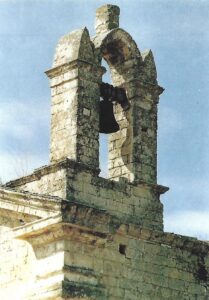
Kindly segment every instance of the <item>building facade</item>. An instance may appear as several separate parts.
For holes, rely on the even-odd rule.
[[[0,188],[0,232],[1,236],[0,245],[1,256],[0,289],[0,299],[55,299],[106,300],[193,299],[204,300],[209,299],[209,243],[163,231],[163,207],[159,197],[169,189],[157,183],[157,108],[163,88],[158,85],[156,68],[152,51],[141,53],[130,34],[119,27],[119,7],[112,5],[105,5],[96,10],[95,37],[90,37],[87,28],[74,31],[59,40],[56,50],[52,68],[46,72],[50,82],[52,102],[51,115],[50,164],[34,171],[32,174],[10,182]],[[106,70],[102,65],[102,59],[106,60],[110,72],[113,86],[125,92],[130,106],[129,110],[124,110],[120,102],[113,102],[114,115],[119,127],[119,131],[109,134],[108,149],[108,178],[99,177],[99,142],[101,87]]]

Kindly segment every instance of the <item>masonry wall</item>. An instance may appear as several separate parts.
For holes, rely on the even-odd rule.
[[[155,185],[152,186],[144,184],[134,183],[129,183],[126,179],[122,178],[119,182],[112,181],[104,178],[99,177],[93,174],[84,167],[83,168],[79,165],[74,164],[74,169],[69,161],[68,165],[59,165],[43,169],[38,172],[34,175],[12,182],[8,186],[14,187],[20,191],[22,190],[34,193],[46,194],[61,197],[70,201],[74,201],[87,204],[94,207],[101,208],[121,219],[122,222],[132,222],[148,228],[159,230],[163,230],[163,206],[159,198],[161,193],[165,192],[167,188]]]
[[[34,220],[20,226],[16,224],[7,224],[7,219],[0,219],[3,223],[16,228],[2,227],[0,248],[1,254],[1,270],[0,275],[1,289],[0,294],[2,299],[11,299],[11,295],[15,290],[15,299],[38,300],[43,299],[114,300],[121,299],[127,300],[172,299],[190,299],[206,300],[209,296],[209,284],[208,280],[209,266],[209,244],[196,239],[144,228],[130,221],[125,223],[122,219],[103,210],[86,204],[62,199],[63,205],[56,210],[60,214]]]
[[[194,299],[203,300],[208,299],[207,281],[204,277],[201,281],[199,273],[201,266],[201,260],[197,256],[186,250],[171,247],[170,245],[156,244],[151,241],[146,241],[134,239],[127,236],[117,235],[113,237],[113,241],[109,241],[104,248],[96,248],[96,247],[79,243],[66,243],[66,254],[65,263],[76,268],[86,268],[94,273],[96,278],[100,278],[99,283],[105,290],[105,297],[90,297],[90,299],[126,300],[173,299]],[[119,252],[119,247],[125,246],[124,254]],[[76,253],[73,257],[70,253]],[[208,265],[208,257],[207,259],[207,267]]]
[[[30,244],[24,241],[17,240],[13,238],[13,232],[11,228],[4,226],[0,226],[0,299],[4,300],[9,299],[15,299],[19,300],[24,298],[25,293],[29,290],[35,279],[34,272],[35,260],[35,256],[32,248]],[[5,225],[4,220],[0,217],[1,225],[3,221]]]
[[[37,280],[37,269],[41,268],[38,262],[38,258],[32,246],[29,242],[21,240],[16,238],[15,233],[15,228],[23,228],[27,224],[33,224],[40,220],[53,216],[57,210],[60,210],[61,205],[61,201],[57,198],[42,196],[37,194],[19,193],[11,189],[0,188],[0,300],[15,299],[16,300],[31,299],[27,295],[31,293]],[[40,300],[40,295],[36,298]]]

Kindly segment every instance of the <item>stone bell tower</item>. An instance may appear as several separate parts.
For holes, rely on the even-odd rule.
[[[157,184],[157,107],[160,93],[164,90],[158,85],[154,59],[151,51],[141,54],[136,44],[129,33],[119,27],[119,7],[107,4],[101,7],[96,11],[95,36],[90,38],[87,28],[76,30],[62,37],[59,41],[56,48],[52,68],[45,72],[50,79],[51,93],[51,130],[50,153],[50,164],[35,171],[33,175],[11,182],[10,186],[17,186],[21,189],[58,196],[68,200],[92,205],[107,210],[123,220],[142,224],[147,227],[163,230],[163,207],[158,197],[168,189]],[[113,107],[118,129],[113,131],[109,134],[108,157],[109,174],[107,179],[99,177],[99,137],[101,114],[106,117],[107,124],[111,117],[106,110],[101,111],[101,98]],[[102,59],[106,59],[112,80],[112,86],[103,82],[103,75],[107,70],[101,65]],[[102,92],[101,86],[108,89]]]
[[[157,83],[157,74],[153,56],[151,50],[141,54],[136,44],[128,33],[119,27],[119,7],[112,5],[104,5],[96,11],[96,35],[91,38],[86,28],[74,31],[59,40],[56,50],[52,68],[46,72],[50,80],[52,100],[51,121],[50,164],[36,170],[31,174],[8,183],[4,187],[0,187],[0,231],[2,235],[0,241],[1,267],[5,270],[0,275],[0,299],[41,300],[64,299],[94,300],[183,299],[208,299],[209,249],[208,243],[170,233],[163,232],[163,207],[159,197],[169,189],[157,184],[157,108],[159,97],[163,90]],[[109,175],[107,179],[99,176],[99,131],[101,131],[101,114],[109,120],[110,116],[107,110],[102,111],[101,101],[107,101],[104,107],[113,108],[117,125],[109,135]],[[103,58],[107,61],[112,80],[112,85],[104,84],[102,77],[106,69],[100,65]],[[15,291],[15,295],[11,296],[11,291]]]
[[[105,5],[96,11],[96,36],[91,40],[86,28],[71,33],[60,39],[55,54],[53,68],[46,72],[51,81],[52,97],[51,144],[51,163],[55,162],[67,157],[68,158],[85,164],[94,168],[98,168],[99,164],[98,152],[99,134],[99,110],[100,88],[102,81],[102,76],[105,71],[101,64],[102,57],[107,61],[111,74],[112,82],[115,87],[123,88],[126,93],[130,106],[129,111],[124,111],[120,104],[114,103],[115,118],[119,125],[120,131],[109,135],[109,158],[108,162],[110,179],[117,180],[121,177],[127,178],[129,182],[138,181],[156,184],[157,172],[157,106],[160,94],[163,90],[157,83],[157,74],[153,56],[151,51],[141,54],[136,44],[129,34],[119,27],[119,7],[111,5]]]

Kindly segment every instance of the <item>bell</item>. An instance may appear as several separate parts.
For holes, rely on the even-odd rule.
[[[115,87],[116,93],[116,98],[117,96],[116,100],[119,104],[120,102],[120,104],[124,111],[127,111],[130,107],[130,103],[128,101],[125,90],[123,88],[119,88]]]
[[[105,133],[107,134],[116,132],[120,129],[118,124],[115,119],[115,117],[113,111],[113,106],[112,102],[106,100],[102,100],[101,102],[100,100],[100,130],[99,128],[100,133]]]
[[[124,111],[126,111],[130,108],[130,104],[126,95],[125,89],[124,88],[114,87],[111,85],[107,83],[103,83],[103,81],[100,86],[100,96],[105,100],[120,103],[120,104]]]

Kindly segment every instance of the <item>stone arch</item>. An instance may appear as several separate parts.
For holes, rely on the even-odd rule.
[[[95,46],[97,58],[98,63],[101,63],[101,59],[104,58],[107,62],[110,68],[113,84],[119,85],[130,80],[133,76],[133,74],[138,74],[140,66],[142,62],[142,57],[140,52],[135,42],[130,35],[124,29],[118,28],[110,31],[105,34],[97,36],[93,41]],[[116,76],[120,77],[120,79],[117,79]],[[128,69],[128,73],[126,72]]]
[[[135,42],[129,34],[121,28],[117,28],[107,32],[106,34],[99,35],[94,39],[95,51],[98,64],[100,64],[103,57],[105,59],[109,67],[113,85],[125,88],[129,101],[132,105],[133,81],[139,77],[142,66],[142,56]],[[114,104],[114,110],[116,119],[120,127],[120,131],[116,133],[111,134],[109,138],[109,158],[108,162],[109,168],[109,178],[117,180],[121,177],[126,177],[132,181],[133,179],[133,153],[132,149],[133,137],[133,120],[132,116],[133,112],[133,107],[128,111],[124,112],[119,104]]]

